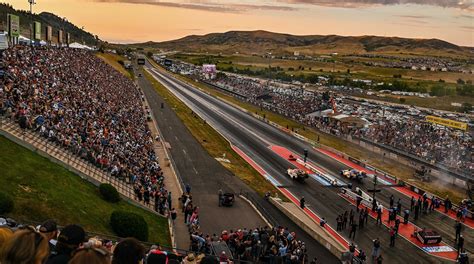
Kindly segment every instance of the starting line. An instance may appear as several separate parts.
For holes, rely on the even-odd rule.
[[[398,215],[396,216],[400,221],[398,235],[402,237],[417,247],[421,249],[428,254],[437,257],[453,261],[457,260],[457,251],[443,242],[435,244],[428,246],[420,242],[417,238],[413,236],[415,230],[422,230],[411,222],[408,222],[408,224],[403,224],[403,218]],[[384,207],[382,213],[382,224],[388,228],[393,227],[394,223],[390,225],[387,221],[389,213],[388,214],[389,210]],[[356,201],[350,196],[343,193],[338,194],[347,201],[356,206]],[[377,218],[377,213],[372,211],[370,207],[366,206],[363,202],[359,207],[363,208],[367,208],[371,217],[375,219]]]
[[[455,261],[457,258],[457,251],[443,242],[428,246],[421,243],[417,238],[413,236],[414,231],[420,229],[411,222],[403,225],[403,220],[399,215],[395,216],[402,221],[401,225],[400,223],[398,234],[424,252],[430,255],[451,261]],[[271,176],[261,167],[252,160],[252,159],[236,146],[232,145],[232,149],[235,151],[263,176],[282,192],[290,201],[299,206],[299,200],[288,190],[284,187],[275,179]],[[349,250],[350,243],[329,225],[327,223],[324,227],[328,233],[344,247]],[[307,207],[303,209],[305,213],[317,223],[319,223],[321,219],[317,214]],[[284,148],[276,146],[271,146],[271,149],[278,153],[287,154],[285,159],[292,153]],[[356,204],[354,198],[347,194],[340,193],[339,196],[355,206]],[[385,207],[382,213],[382,224],[387,227],[393,226],[394,224],[390,225],[384,220],[388,218],[388,211]],[[369,209],[372,209],[363,203],[361,203],[360,207],[367,207],[369,210],[369,214],[373,219],[377,217],[376,213]],[[307,168],[297,162],[297,160],[292,161],[291,162],[301,169],[308,171]],[[279,149],[280,153],[273,148]],[[285,149],[287,153],[283,153]]]
[[[343,158],[332,152],[319,148],[314,149],[349,167],[365,172],[369,174],[374,174],[374,172],[357,164],[349,160]],[[411,190],[406,187],[398,187],[394,186],[393,189],[406,196],[409,197],[413,196],[416,199],[423,196]],[[457,220],[456,212],[452,210],[448,210],[446,214],[444,205],[440,205],[440,207],[434,209],[438,212],[454,220]],[[467,217],[463,223],[468,228],[474,229],[474,220]],[[390,184],[395,184],[395,181],[385,178],[386,181],[390,182]],[[381,179],[379,176],[379,180]],[[427,199],[430,200],[432,199]]]

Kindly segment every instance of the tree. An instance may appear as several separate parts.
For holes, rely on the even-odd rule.
[[[446,88],[442,85],[436,85],[432,87],[431,88],[430,95],[435,96],[442,96],[446,95]]]
[[[148,223],[144,220],[143,216],[125,211],[116,210],[111,214],[110,221],[111,226],[114,231],[118,236],[123,237],[133,237],[141,241],[148,241]]]
[[[457,80],[457,84],[462,85],[466,84],[465,83],[465,81],[460,78]]]
[[[153,55],[154,54],[150,51],[147,52],[147,57],[150,57],[150,59]]]
[[[104,200],[114,203],[116,203],[120,201],[120,196],[116,188],[111,185],[106,183],[102,183],[99,187],[99,191],[101,194]]]
[[[349,69],[347,69],[347,74],[350,74],[351,72],[351,70]]]

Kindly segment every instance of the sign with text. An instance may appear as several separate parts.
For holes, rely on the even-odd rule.
[[[46,30],[47,28],[46,40],[49,42],[53,41],[52,40],[52,33],[53,35],[52,31],[52,27],[51,26],[47,26]]]
[[[437,124],[441,125],[458,129],[466,131],[467,129],[467,123],[461,122],[443,118],[438,117],[434,116],[426,116],[426,121]]]
[[[20,20],[19,16],[18,16],[10,14],[7,15],[8,25],[8,32],[10,37],[19,37],[20,35]]]
[[[41,23],[36,21],[34,23],[34,38],[37,40],[41,40]]]
[[[64,31],[60,30],[58,32],[58,43],[61,44],[63,43],[63,32]]]

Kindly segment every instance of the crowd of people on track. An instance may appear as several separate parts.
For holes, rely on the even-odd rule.
[[[163,174],[153,147],[153,140],[142,105],[143,95],[134,83],[90,52],[78,49],[69,49],[23,46],[17,45],[2,52],[0,60],[0,115],[16,120],[21,128],[31,130],[101,168],[108,171],[111,175],[133,183],[136,195],[146,203],[153,198],[161,201],[160,207],[164,207],[167,194],[163,187]]]
[[[296,234],[283,227],[279,226],[274,228],[266,227],[260,227],[249,229],[246,228],[234,230],[225,230],[220,234],[206,235],[199,231],[195,231],[191,234],[192,250],[198,252],[202,252],[208,254],[212,253],[211,248],[213,242],[225,242],[233,256],[234,260],[242,261],[251,263],[255,262],[272,263],[309,263],[306,246],[304,242],[297,239]],[[224,251],[220,253],[221,263],[227,256]]]

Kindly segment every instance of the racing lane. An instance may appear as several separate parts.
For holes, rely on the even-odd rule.
[[[308,144],[283,133],[279,130],[246,114],[219,100],[185,84],[173,78],[154,70],[150,73],[187,104],[234,144],[240,148],[279,182],[298,197],[304,196],[309,206],[319,215],[325,218],[332,227],[336,226],[335,220],[337,215],[351,208],[350,204],[338,196],[338,189],[325,187],[314,180],[308,180],[306,184],[295,184],[283,174],[290,165],[288,161],[280,157],[268,148],[270,144],[277,143],[293,150],[298,149],[300,153],[304,148],[308,148],[312,160],[319,164],[324,164],[324,168],[333,172],[346,167],[328,157],[310,149]],[[392,250],[383,250],[383,254],[389,262],[398,263],[404,261],[413,261],[414,258],[421,261],[418,263],[439,263],[441,259],[435,259],[429,256],[402,239],[398,239],[396,248]],[[370,254],[373,238],[380,237],[384,249],[388,244],[388,233],[384,227],[374,226],[374,221],[370,220],[369,226],[357,233],[355,241],[362,249]],[[349,232],[345,231],[341,233],[346,237]]]
[[[211,99],[214,106],[217,106],[224,111],[228,115],[233,117],[233,121],[265,139],[266,143],[282,146],[297,154],[302,155],[303,150],[307,148],[309,155],[308,160],[313,162],[333,176],[344,181],[349,182],[349,180],[339,175],[339,172],[344,169],[349,169],[349,167],[326,155],[316,150],[308,143],[292,136],[266,123],[261,121],[238,109],[230,105],[204,93],[200,93]],[[413,213],[411,213],[410,220],[419,227],[436,230],[449,245],[455,247],[455,234],[454,229],[455,221],[447,216],[436,211],[426,215],[420,214],[418,220],[413,219]],[[410,206],[410,198],[403,194],[392,188],[382,188],[382,191],[376,195],[378,201],[382,203],[384,207],[389,208],[390,195],[394,195],[395,205],[399,197],[402,204],[402,211]],[[464,226],[463,235],[465,238],[465,250],[472,254],[474,249],[474,230]],[[353,182],[354,187],[359,187],[365,192],[373,187],[370,179],[365,179],[365,184]],[[273,170],[271,174],[280,173],[290,166],[286,164],[286,168],[280,167],[277,171]],[[196,92],[196,89],[187,85],[183,84],[183,86]],[[253,157],[258,164],[264,162],[257,157]],[[276,163],[273,161],[269,164],[275,167]],[[260,150],[253,150],[259,152],[262,154]],[[250,152],[250,149],[245,150]]]

